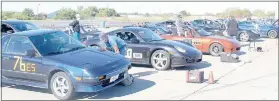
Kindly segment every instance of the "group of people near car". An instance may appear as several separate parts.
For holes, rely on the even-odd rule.
[[[226,24],[226,28],[224,32],[224,35],[230,37],[235,38],[237,34],[238,28],[238,23],[235,18],[234,16],[230,16],[227,23]],[[184,31],[186,34],[186,32],[188,32],[183,30],[183,26],[184,24],[182,18],[182,16],[180,15],[178,15],[176,20],[176,24],[175,22],[177,29],[177,33],[179,36],[184,35]]]

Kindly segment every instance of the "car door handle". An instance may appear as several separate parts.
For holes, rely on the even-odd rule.
[[[2,57],[4,61],[5,60],[9,60],[9,57]]]

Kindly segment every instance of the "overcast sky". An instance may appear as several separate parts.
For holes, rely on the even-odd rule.
[[[119,12],[124,13],[122,12],[130,13],[134,12],[145,13],[177,13],[182,10],[186,10],[192,14],[203,14],[207,12],[212,13],[217,13],[221,12],[227,8],[234,8],[234,7],[243,9],[246,8],[252,11],[256,9],[261,9],[265,10],[278,12],[278,2],[2,2],[2,10],[5,11],[21,11],[25,8],[29,8],[33,9],[35,14],[37,11],[37,5],[38,7],[38,12],[52,13],[53,12],[60,9],[60,8],[65,7],[75,9],[77,8],[77,6],[81,5],[85,7],[90,6],[96,6],[97,8],[104,7],[114,8],[117,12]]]

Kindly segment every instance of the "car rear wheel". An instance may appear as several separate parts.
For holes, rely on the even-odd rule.
[[[221,44],[217,43],[214,43],[210,45],[209,51],[212,56],[219,56],[222,51],[223,53],[223,46]]]
[[[167,52],[163,50],[158,50],[154,52],[151,57],[151,65],[157,70],[166,70],[170,68],[170,54]]]
[[[249,41],[250,36],[249,35],[248,33],[244,32],[243,32],[239,34],[239,41],[241,41],[245,42]]]
[[[278,34],[277,31],[273,30],[269,30],[271,31],[268,31],[268,37],[271,38],[277,38]]]
[[[50,86],[51,90],[55,97],[59,99],[60,100],[68,100],[72,98],[75,94],[75,93],[72,83],[69,78],[67,74],[63,72],[58,72],[56,73],[52,76]]]

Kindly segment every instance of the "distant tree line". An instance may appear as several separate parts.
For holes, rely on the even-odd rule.
[[[141,15],[147,17],[153,16],[170,17],[176,15],[175,13],[171,13],[155,14],[144,13],[142,14],[137,12],[131,13],[117,13],[115,9],[109,8],[98,8],[94,6],[90,6],[85,8],[82,6],[78,6],[76,11],[70,8],[62,8],[59,10],[55,12],[55,17],[54,15],[53,19],[70,20],[74,18],[76,14],[80,14],[81,18],[84,19],[88,19],[96,17],[120,17],[120,15]],[[275,12],[273,11],[266,11],[259,9],[256,10],[252,12],[250,10],[246,9],[233,8],[229,8],[220,13],[215,14],[211,13],[206,13],[202,15],[209,16],[215,16],[221,18],[225,18],[229,16],[234,16],[238,18],[249,17],[253,16],[261,18],[275,17]],[[25,8],[22,12],[6,11],[2,11],[2,16],[1,14],[2,19],[10,19],[29,20],[43,20],[47,19],[48,15],[44,13],[34,14],[33,10],[29,8]],[[184,17],[187,16],[191,16],[191,14],[185,10],[183,10],[178,13]]]
[[[47,14],[43,13],[40,13],[35,15],[32,9],[28,8],[25,8],[22,12],[6,11],[2,11],[2,13],[1,17],[3,20],[10,19],[26,20],[43,20],[47,18]]]
[[[250,10],[246,9],[233,8],[229,8],[224,11],[220,13],[217,13],[215,16],[222,18],[225,18],[229,16],[233,16],[237,18],[250,17],[254,16],[260,18],[266,18],[275,17],[275,12],[273,11],[267,11],[259,9],[255,10],[252,13]]]

